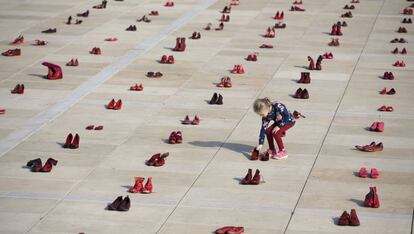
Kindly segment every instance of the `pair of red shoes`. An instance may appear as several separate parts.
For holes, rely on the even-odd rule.
[[[298,5],[302,5],[303,4],[302,0],[298,1],[296,0],[291,4]]]
[[[353,5],[345,5],[343,9],[354,10],[355,8],[355,6]]]
[[[201,38],[201,36],[200,32],[193,32],[192,36],[190,38],[194,40],[197,40]]]
[[[115,102],[115,99],[112,99],[106,106],[107,109],[120,110],[122,107],[122,101],[120,98],[119,100]]]
[[[161,154],[162,153],[157,153],[153,155],[150,159],[146,161],[146,165],[150,166],[159,167],[164,165],[165,163],[165,159],[169,156],[169,152],[168,152]]]
[[[293,96],[294,98],[301,99],[309,99],[309,94],[307,89],[306,88],[304,89],[298,88]]]
[[[230,15],[224,15],[224,13],[221,17],[220,21],[223,22],[229,22],[230,20]]]
[[[331,34],[329,35],[336,36],[342,36],[343,34],[341,30],[341,25],[334,24],[332,27],[331,32]]]
[[[361,145],[356,145],[355,148],[361,151],[366,152],[371,152],[382,151],[383,149],[383,143],[381,142],[377,144],[375,142],[371,142],[371,144],[369,145],[359,146]]]
[[[384,87],[380,92],[381,95],[386,95],[384,94],[388,95],[392,95],[396,94],[396,90],[393,88],[391,88],[391,89],[387,91],[386,87],[385,89]]]
[[[329,52],[324,53],[322,56],[324,59],[333,59],[333,55],[332,52],[327,53]]]
[[[384,126],[385,128],[384,122],[373,122],[369,129],[371,130],[369,131],[383,132],[384,130]]]
[[[394,38],[394,39],[389,42],[392,43],[407,43],[407,41],[403,38],[401,38],[397,39],[399,38]]]
[[[185,51],[186,47],[186,39],[183,37],[177,37],[176,40],[176,45],[174,49],[173,50],[178,52],[182,52]]]
[[[193,120],[190,120],[189,116],[187,114],[185,118],[182,122],[182,124],[187,125],[199,125],[200,121],[199,117],[196,114]]]
[[[170,134],[169,139],[169,143],[172,144],[178,144],[182,143],[183,139],[182,133],[181,131],[177,131],[177,132],[174,131]]]
[[[35,40],[33,44],[31,45],[38,46],[45,46],[47,43],[47,41],[41,40]]]
[[[340,46],[340,44],[339,39],[335,38],[337,39],[334,38],[331,40],[332,41],[327,44],[330,46]]]
[[[289,10],[294,11],[300,11],[301,12],[306,10],[297,6],[291,6],[291,9]]]
[[[403,14],[406,15],[413,15],[413,9],[412,9],[408,7],[407,7],[403,9]]]
[[[80,138],[81,137],[77,134],[76,133],[74,138],[71,132],[67,137],[64,146],[63,144],[63,148],[66,148],[75,149],[79,148]]]
[[[259,185],[261,182],[261,177],[260,172],[257,168],[253,177],[252,174],[252,169],[248,169],[248,173],[246,175],[240,182],[241,184],[246,185]]]
[[[274,28],[268,27],[265,34],[264,35],[265,38],[274,38],[275,36],[275,30],[273,29]]]
[[[79,66],[79,63],[77,57],[76,59],[71,59],[67,64],[66,62],[66,66]]]
[[[23,35],[19,35],[14,41],[9,43],[11,45],[20,45],[24,44],[24,39]]]
[[[283,20],[284,18],[284,13],[282,10],[279,14],[279,11],[277,11],[274,17],[274,19],[279,20]]]
[[[21,54],[21,49],[15,48],[17,49],[11,49],[4,52],[2,52],[3,57],[4,56],[11,57],[16,56],[20,56]]]
[[[54,80],[58,79],[62,79],[63,77],[63,73],[61,67],[58,65],[47,62],[44,62],[41,64],[47,67],[48,67],[48,74],[44,77],[47,79]]]
[[[93,47],[95,48],[91,48],[93,49],[88,53],[96,55],[101,55],[101,49],[97,47]]]
[[[225,226],[220,228],[215,231],[216,234],[239,234],[244,233],[244,227],[238,226]]]
[[[311,83],[311,81],[310,72],[301,72],[301,76],[299,80],[298,79],[297,83],[307,84]]]
[[[400,53],[398,48],[396,48],[391,52],[394,54],[399,54],[397,53],[403,54],[407,54],[407,52],[406,48],[403,48]]]
[[[49,158],[44,165],[45,166],[42,166],[42,162],[40,158],[36,158],[38,159],[31,160],[27,162],[26,166],[30,168],[32,172],[43,172],[47,173],[51,171],[53,166],[56,166],[58,162],[58,161],[52,158]]]
[[[130,87],[130,90],[133,91],[143,91],[144,87],[143,88],[142,82],[140,85],[136,84]]]
[[[383,79],[388,80],[394,80],[395,78],[392,72],[384,72]]]
[[[264,48],[269,49],[274,48],[274,46],[269,44],[263,44],[258,48]]]
[[[257,60],[257,53],[253,54],[249,54],[246,59],[247,61],[251,61],[256,62]]]
[[[95,127],[94,125],[89,125],[84,129],[89,130],[102,130],[104,127],[101,125]]]
[[[173,1],[169,1],[165,3],[164,6],[167,7],[174,7],[174,5],[175,5]]]
[[[219,83],[215,86],[220,87],[231,88],[232,86],[232,82],[230,77],[226,76],[225,76],[221,78],[220,83]]]
[[[118,39],[114,37],[115,38],[113,38],[109,37],[111,38],[105,38],[105,41],[112,42],[114,42],[118,40]]]
[[[382,111],[393,112],[393,110],[394,110],[392,106],[386,106],[385,105],[381,106],[378,110],[378,111]]]
[[[352,18],[353,16],[351,11],[349,11],[341,15],[342,18]]]
[[[241,64],[238,65],[234,65],[233,70],[232,68],[231,73],[236,74],[244,74],[245,72],[243,65],[239,65]]]
[[[13,94],[23,94],[24,92],[24,88],[25,90],[24,84],[18,84],[18,86],[17,84],[13,90],[11,90],[12,95]]]
[[[404,27],[398,27],[400,28],[396,31],[399,33],[407,33],[407,29]]]
[[[175,60],[173,56],[171,55],[170,54],[167,58],[167,55],[163,55],[160,61],[160,63],[165,64],[174,64]]]
[[[159,12],[157,11],[152,11],[148,14],[151,16],[159,16]]]
[[[356,210],[352,208],[350,214],[346,211],[343,212],[338,221],[338,225],[341,226],[360,226],[360,222],[356,213]]]
[[[403,62],[405,61],[400,60],[402,61],[396,61],[393,65],[393,66],[398,67],[404,67],[407,65]]]
[[[135,177],[135,182],[134,186],[129,189],[129,192],[132,193],[136,193],[141,192],[139,193],[147,194],[152,193],[153,187],[152,181],[152,177],[148,177],[147,181],[144,187],[143,183],[145,179],[146,178],[140,177]]]
[[[367,207],[375,208],[379,208],[380,205],[379,198],[378,196],[376,187],[370,187],[370,192],[365,196],[364,205]]]
[[[259,157],[261,161],[269,161],[270,157],[270,155],[267,151],[265,154],[260,154],[259,150],[258,150],[255,148],[254,148],[251,154],[251,158],[249,158],[253,161],[259,160]]]
[[[368,172],[366,168],[365,167],[361,167],[363,168],[360,168],[358,176],[362,178],[367,178],[368,176]],[[370,177],[370,178],[375,179],[379,177],[379,173],[377,169],[375,168],[371,168]]]

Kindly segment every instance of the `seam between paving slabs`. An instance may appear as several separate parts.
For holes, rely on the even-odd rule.
[[[44,126],[55,119],[66,111],[95,89],[98,86],[102,84],[148,51],[169,35],[174,32],[197,15],[203,10],[207,8],[217,0],[204,0],[198,5],[197,5],[186,14],[171,23],[162,31],[146,39],[141,43],[107,67],[87,81],[78,86],[74,91],[55,104],[50,108],[31,119],[21,128],[12,132],[4,139],[0,140],[0,157],[1,157],[32,135]]]
[[[364,52],[367,46],[369,40],[375,27],[378,18],[382,10],[385,3],[385,0],[383,0],[381,7],[378,12],[375,19],[364,45],[356,62],[354,68],[351,73],[347,84],[345,88],[342,96],[338,104],[333,117],[324,137],[313,164],[309,172],[296,203],[290,217],[288,222],[284,231],[284,233],[286,233],[292,220],[294,214],[301,199],[312,172],[315,166],[325,142],[334,121],[337,115],[340,106],[344,98],[354,73],[361,58],[361,56]]]

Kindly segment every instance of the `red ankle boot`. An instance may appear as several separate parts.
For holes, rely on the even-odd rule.
[[[253,179],[252,179],[250,184],[255,185],[259,185],[261,181],[261,177],[260,172],[257,168],[255,174],[253,177]]]
[[[314,64],[314,60],[309,56],[308,55],[309,67],[308,65],[308,70],[314,70],[315,68]]]
[[[252,169],[248,169],[248,173],[246,175],[242,181],[241,179],[241,184],[247,185],[245,184],[250,184],[252,180]]]
[[[147,180],[146,184],[145,185],[141,190],[141,193],[147,194],[152,193],[153,188],[152,181],[152,177],[149,177]]]
[[[134,186],[129,189],[129,192],[132,193],[137,193],[142,190],[143,186],[143,184],[144,178],[140,177],[135,177],[135,182]]]
[[[350,220],[349,225],[352,226],[360,226],[360,222],[356,213],[356,210],[355,209],[351,209],[350,218]]]
[[[58,162],[58,161],[52,158],[49,158],[45,164],[41,169],[40,172],[45,172],[47,173],[51,171],[53,166],[56,166]]]
[[[341,226],[348,226],[350,223],[350,216],[347,211],[344,211],[340,217],[338,221],[338,225]]]

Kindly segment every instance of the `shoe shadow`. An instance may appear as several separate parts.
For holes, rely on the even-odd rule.
[[[235,143],[225,143],[217,141],[193,141],[188,143],[191,145],[192,145],[200,147],[215,147],[228,149],[235,152],[240,153],[248,159],[250,159],[250,154],[252,150],[253,147],[250,145]]]
[[[357,177],[359,177],[359,172],[353,172],[353,175]]]
[[[232,179],[239,182],[239,185],[243,179],[244,178],[240,178],[236,177]]]
[[[370,127],[365,127],[364,129],[371,132],[372,131]]]
[[[334,217],[332,218],[333,224],[337,224],[339,221],[339,217]]]
[[[45,79],[46,79],[45,76],[46,75],[34,74],[29,74],[29,76],[39,77]]]
[[[128,185],[124,185],[120,187],[125,188],[127,189],[128,192],[133,186]]]
[[[296,65],[294,67],[298,68],[302,68],[308,70],[308,66],[302,66],[304,65],[300,66]]]
[[[365,207],[364,202],[363,200],[355,199],[349,199],[349,201],[351,201],[355,203],[359,206],[361,207]]]
[[[328,35],[334,36],[336,35],[331,35],[331,33],[329,32],[323,32],[323,34]]]
[[[66,144],[58,142],[56,144],[62,147],[63,149],[63,146]]]
[[[163,48],[169,50],[174,51],[175,47],[168,47],[166,46]]]

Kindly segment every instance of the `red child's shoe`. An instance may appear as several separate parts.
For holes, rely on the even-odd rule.
[[[16,56],[20,56],[21,54],[21,49],[15,48],[17,49],[11,49],[6,51],[1,54],[4,56],[11,57]]]
[[[160,167],[164,165],[165,163],[165,157],[166,159],[169,155],[169,153],[167,152],[160,155],[160,156],[155,162],[153,166],[158,167]]]
[[[368,176],[368,172],[366,168],[365,167],[361,167],[363,168],[360,168],[359,173],[359,177],[364,178],[366,178]]]
[[[137,193],[142,190],[143,186],[143,184],[142,184],[144,180],[144,178],[140,177],[135,177],[135,182],[134,186],[129,189],[128,191],[131,193]]]
[[[177,142],[176,143],[177,139],[176,132],[174,131],[170,134],[169,139],[169,143],[172,144],[176,144]]]
[[[160,61],[160,63],[164,64],[167,63],[167,56],[165,55],[163,55]]]
[[[115,104],[113,108],[115,110],[120,110],[122,107],[122,101],[120,98]]]
[[[173,56],[171,54],[169,57],[168,55],[167,63],[170,64],[174,64],[175,61]]]
[[[385,128],[384,122],[377,122],[377,128],[374,130],[378,132],[383,132],[384,130],[384,126]]]
[[[374,179],[378,178],[379,176],[378,170],[375,168],[371,168],[370,177]]]
[[[191,124],[194,125],[199,125],[200,121],[199,117],[198,117],[196,114],[194,118],[191,122]]]
[[[115,103],[116,103],[114,99],[112,99],[106,106],[107,109],[114,109],[115,105]]]
[[[145,185],[146,186],[143,186],[140,192],[146,194],[152,193],[153,189],[152,181],[152,177],[148,177],[147,181]]]
[[[387,108],[386,106],[386,111],[389,112],[393,112],[393,110],[394,110],[392,106],[388,106]]]

